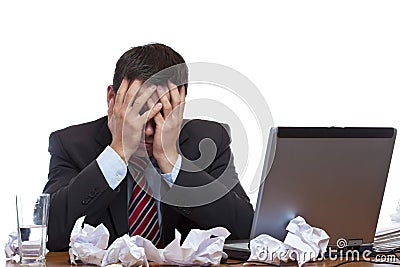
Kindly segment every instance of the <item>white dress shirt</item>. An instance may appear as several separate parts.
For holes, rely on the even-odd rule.
[[[126,175],[128,170],[127,165],[115,151],[109,146],[107,146],[104,151],[100,154],[96,160],[98,164],[100,169],[109,185],[113,190],[119,185]],[[170,173],[163,174],[159,168],[155,168],[164,180],[171,186],[175,182],[180,170],[182,160],[181,155],[178,155],[177,161],[176,161],[172,170]],[[145,171],[146,179],[150,179],[152,178],[147,175],[152,173],[148,171],[149,167]]]
[[[98,165],[106,180],[110,187],[115,190],[125,177],[127,173],[128,169],[127,165],[121,158],[109,145],[104,150],[98,157],[96,160]],[[153,164],[149,164],[147,168],[145,169],[144,174],[149,185],[152,188],[153,192],[159,192],[159,182],[157,182],[159,175],[163,178],[166,183],[171,187],[175,182],[181,168],[182,158],[179,154],[177,159],[171,172],[164,175],[158,167],[153,168]],[[161,214],[159,197],[156,197],[156,201],[158,216],[158,222],[161,228],[161,221],[162,217]],[[128,195],[127,204],[129,202],[133,188],[134,182],[128,179]]]

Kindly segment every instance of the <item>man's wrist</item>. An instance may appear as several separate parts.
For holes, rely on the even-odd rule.
[[[110,146],[120,157],[125,163],[127,162],[125,158],[125,155],[123,150],[122,147],[119,146],[114,144],[115,143],[111,143]]]
[[[165,154],[160,157],[155,157],[156,160],[162,173],[171,173],[173,169],[178,158],[178,154],[176,151],[166,155],[168,154]]]

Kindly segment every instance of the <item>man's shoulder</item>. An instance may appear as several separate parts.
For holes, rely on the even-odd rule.
[[[230,137],[230,128],[228,124],[214,121],[199,119],[184,119],[182,126],[182,131],[184,132],[190,136],[218,136],[226,132],[228,137],[229,135]]]
[[[79,124],[69,126],[65,128],[54,131],[51,135],[54,136],[62,136],[60,137],[66,136],[70,138],[77,137],[92,136],[98,134],[99,132],[104,126],[107,122],[107,117],[101,117],[101,118],[91,121]]]

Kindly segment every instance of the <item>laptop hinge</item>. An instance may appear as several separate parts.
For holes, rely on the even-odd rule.
[[[357,247],[362,245],[363,243],[363,239],[349,239],[347,243],[347,247]]]

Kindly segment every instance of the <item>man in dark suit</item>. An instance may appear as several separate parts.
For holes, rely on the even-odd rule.
[[[253,213],[249,199],[241,186],[234,166],[227,127],[215,122],[200,120],[183,121],[183,114],[187,85],[187,67],[182,57],[169,47],[161,44],[151,44],[129,49],[117,62],[112,86],[107,88],[108,115],[95,121],[69,127],[50,134],[49,151],[51,155],[48,181],[43,191],[51,194],[47,246],[50,251],[59,251],[68,249],[70,233],[77,218],[86,215],[85,222],[94,226],[103,223],[110,232],[110,243],[124,234],[140,234],[159,246],[163,247],[173,240],[176,228],[185,237],[192,228],[207,229],[218,226],[226,227],[231,233],[231,239],[244,239],[249,237]],[[150,79],[157,73],[173,66],[181,66],[166,73],[159,79]],[[215,143],[207,149],[202,149],[201,143],[204,139]],[[139,159],[139,165],[132,164]]]

